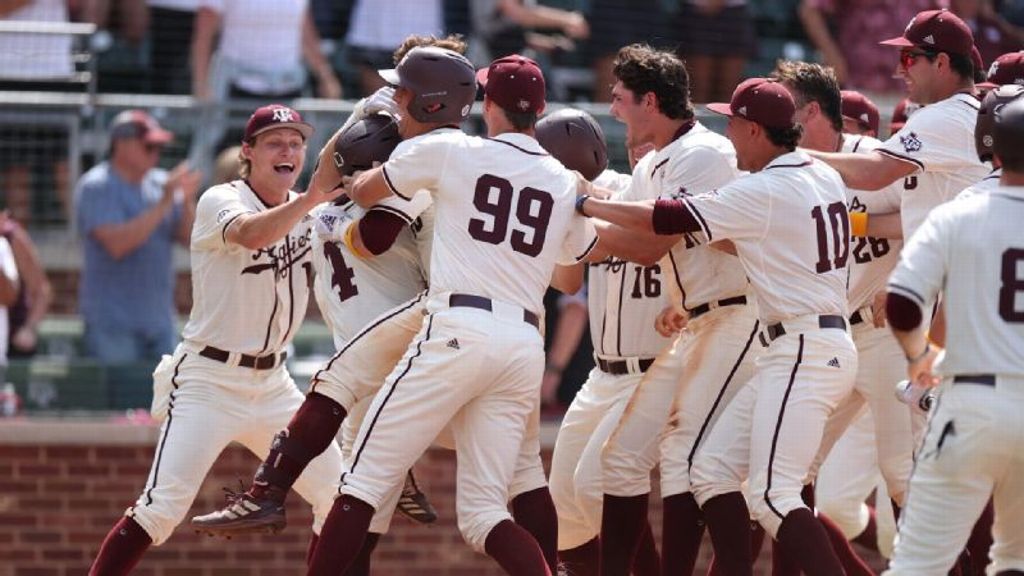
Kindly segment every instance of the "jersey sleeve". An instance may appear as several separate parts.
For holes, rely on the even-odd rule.
[[[411,200],[417,191],[422,190],[434,191],[444,168],[451,145],[449,141],[435,135],[428,134],[423,136],[409,139],[399,144],[392,153],[388,161],[382,165],[382,171],[387,184],[393,194],[407,201]]]
[[[900,259],[889,280],[888,291],[905,296],[923,308],[930,307],[941,290],[946,275],[952,228],[949,216],[952,208],[959,203],[952,203],[938,208],[932,212],[903,248]]]
[[[226,230],[237,218],[245,214],[253,213],[251,209],[245,206],[237,190],[230,185],[220,185],[209,189],[201,197],[197,205],[191,240],[192,249],[215,249],[226,244]]]
[[[432,198],[430,194],[427,190],[418,190],[409,201],[394,195],[383,200],[369,209],[370,212],[381,211],[400,217],[406,224],[411,224],[425,211],[432,205]]]
[[[695,196],[682,198],[684,208],[692,213],[709,242],[728,239],[738,239],[763,237],[766,233],[768,224],[771,218],[771,194],[769,190],[757,189],[750,185],[745,186],[739,181],[719,189]]]
[[[558,261],[559,265],[572,265],[583,261],[590,253],[598,242],[597,233],[592,221],[575,213],[571,218],[565,241],[562,245]]]
[[[685,195],[697,195],[712,191],[726,185],[735,178],[736,169],[730,162],[729,157],[717,150],[708,146],[699,145],[685,148],[681,151],[681,157],[666,166],[664,196],[679,197]]]
[[[882,154],[916,165],[917,171],[942,172],[950,172],[958,170],[964,166],[965,159],[975,155],[973,144],[969,151],[966,146],[971,139],[952,138],[948,130],[949,123],[939,116],[943,111],[926,107],[911,116],[902,129],[887,140],[876,150]]]

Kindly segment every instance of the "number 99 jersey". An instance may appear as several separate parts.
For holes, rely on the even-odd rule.
[[[352,253],[344,242],[327,238],[319,225],[313,237],[314,293],[322,314],[333,335],[335,346],[339,349],[362,328],[382,313],[412,298],[427,288],[426,272],[428,263],[420,256],[424,251],[428,256],[433,224],[433,210],[429,208],[421,214],[417,214],[411,203],[396,197],[387,199],[369,210],[383,210],[401,217],[409,224],[399,233],[392,246],[382,254],[364,259]],[[352,201],[339,206],[322,206],[316,215],[318,219],[326,217],[359,219],[366,212]]]

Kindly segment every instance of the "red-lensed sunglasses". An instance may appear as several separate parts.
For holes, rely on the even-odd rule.
[[[900,66],[904,69],[908,69],[914,65],[918,57],[922,57],[922,56],[930,58],[934,57],[934,53],[926,51],[922,51],[902,50],[900,53]]]

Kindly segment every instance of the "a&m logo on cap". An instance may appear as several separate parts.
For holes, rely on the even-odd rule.
[[[293,122],[293,114],[291,110],[287,108],[277,108],[273,110],[273,120],[276,122]]]
[[[906,152],[915,152],[921,150],[922,147],[922,143],[913,131],[909,135],[900,137],[900,141]]]

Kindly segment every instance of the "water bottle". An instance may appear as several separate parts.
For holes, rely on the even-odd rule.
[[[12,417],[17,415],[19,409],[20,401],[14,386],[12,383],[6,383],[0,390],[0,417]]]
[[[926,414],[929,412],[934,402],[935,396],[934,392],[932,388],[913,384],[908,380],[902,380],[896,386],[895,393],[898,400],[910,406],[917,411]]]

